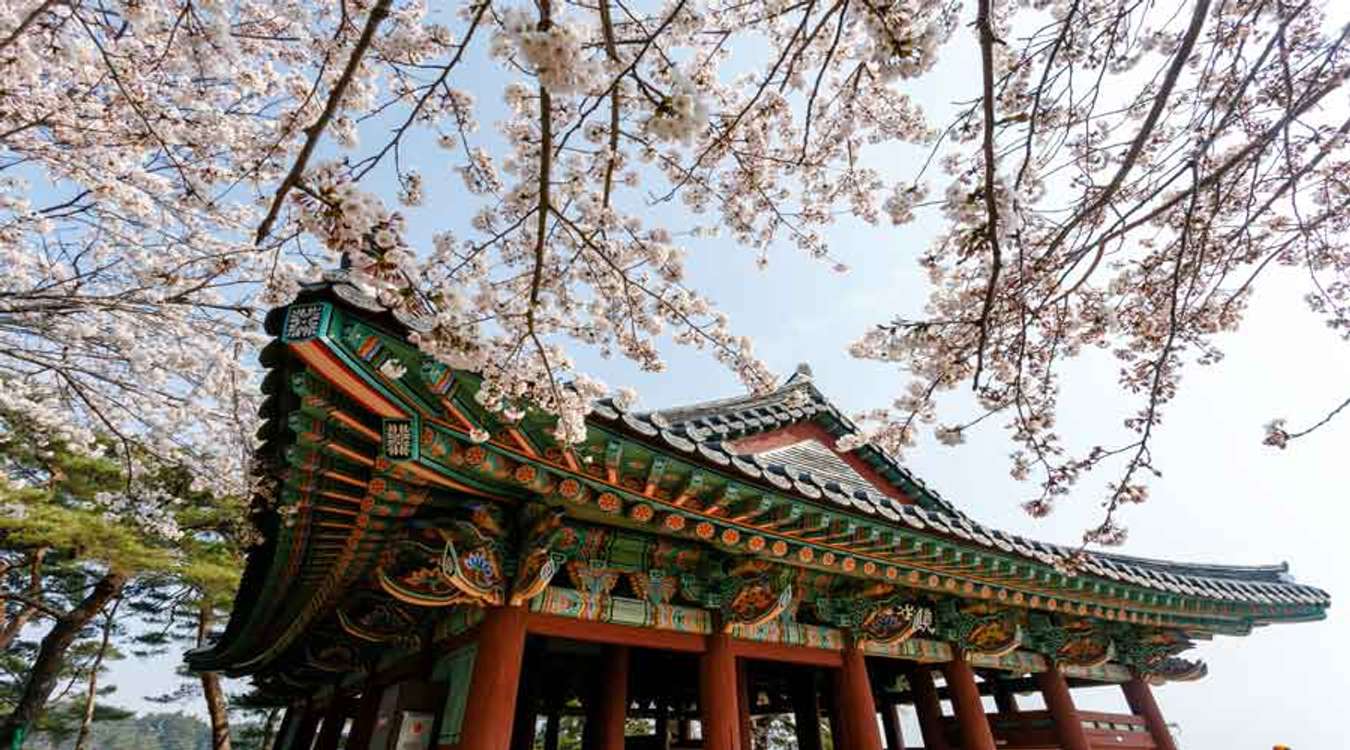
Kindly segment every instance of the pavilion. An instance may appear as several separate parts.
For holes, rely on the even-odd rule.
[[[191,668],[251,676],[262,696],[287,707],[276,750],[452,750],[558,750],[562,725],[581,721],[586,750],[756,750],[752,716],[790,715],[798,750],[821,750],[824,725],[834,748],[843,750],[1175,748],[1149,686],[1204,677],[1205,664],[1181,657],[1198,640],[1247,634],[1260,625],[1322,619],[1330,602],[1326,592],[1294,582],[1284,566],[1195,565],[1079,551],[1023,538],[978,524],[879,449],[836,450],[834,441],[856,429],[800,369],[773,392],[642,414],[597,402],[585,442],[564,451],[551,437],[552,420],[534,412],[508,424],[476,402],[477,378],[439,364],[408,342],[426,320],[390,312],[335,273],[269,316],[260,492],[253,513],[263,541],[251,551],[231,619],[221,638],[187,656]],[[1102,714],[1075,708],[1073,687],[1119,684],[1130,713]],[[913,705],[923,736],[902,738],[897,706]],[[1020,709],[1016,695],[1040,692],[1046,710]]]

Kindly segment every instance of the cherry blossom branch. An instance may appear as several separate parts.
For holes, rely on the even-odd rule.
[[[306,139],[290,169],[277,188],[266,214],[260,223],[254,238],[255,244],[261,245],[269,235],[287,195],[301,180],[312,154],[329,123],[339,107],[364,57],[371,45],[378,27],[388,15],[392,0],[377,0],[370,13],[342,73],[333,86],[323,110],[317,119],[305,129]]]

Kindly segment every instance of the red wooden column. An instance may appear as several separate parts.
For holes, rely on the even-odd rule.
[[[808,679],[803,679],[794,683],[792,696],[797,745],[798,750],[822,750],[819,698],[814,674]]]
[[[946,739],[945,728],[940,699],[932,677],[931,666],[917,663],[907,675],[913,697],[925,750],[949,750],[949,745]]]
[[[740,736],[741,750],[752,750],[752,734],[750,710],[752,699],[750,693],[746,659],[737,657],[736,664],[738,707],[738,724]]]
[[[986,716],[974,672],[959,649],[955,649],[952,660],[944,664],[943,670],[960,729],[962,750],[997,750],[991,729]]]
[[[305,709],[304,704],[293,704],[287,707],[282,721],[275,734],[272,744],[276,750],[285,750],[292,742],[291,733],[295,731],[299,723],[303,720]]]
[[[700,672],[699,679],[703,750],[741,750],[739,724],[741,707],[739,706],[736,661],[729,634],[721,632],[716,632],[707,637],[707,648],[700,658]]]
[[[348,703],[339,696],[335,696],[328,709],[324,714],[318,736],[314,746],[314,750],[336,750],[341,739],[342,731],[348,718]]]
[[[309,750],[313,747],[315,739],[315,733],[319,726],[322,716],[321,712],[310,704],[306,703],[302,714],[297,724],[296,730],[283,750]]]
[[[383,693],[383,689],[367,681],[358,704],[355,717],[345,747],[354,749],[359,748],[364,750],[369,745],[375,726]]]
[[[905,750],[903,735],[898,712],[898,704],[883,699],[880,709],[885,740],[886,750]]]
[[[994,698],[999,714],[1016,714],[1021,712],[1015,694],[1001,681],[996,681],[994,685]]]
[[[1177,750],[1173,740],[1148,684],[1140,678],[1135,677],[1121,686],[1132,713],[1143,718],[1158,750]]]
[[[657,703],[657,711],[654,723],[655,732],[657,739],[657,750],[669,750],[670,746],[670,705],[663,699]]]
[[[550,708],[550,712],[547,716],[547,720],[545,732],[545,740],[544,744],[545,750],[558,750],[559,746],[560,724],[560,716],[557,708]]]
[[[850,642],[843,651],[842,665],[839,671],[838,689],[838,711],[843,737],[849,750],[881,750],[882,743],[877,721],[877,708],[871,689],[864,653],[856,643]]]
[[[1056,735],[1063,750],[1090,750],[1090,746],[1064,676],[1052,662],[1047,670],[1036,674],[1036,680],[1054,724]]]
[[[509,750],[523,660],[528,610],[523,607],[496,607],[488,610],[478,629],[479,634],[465,710],[465,719],[457,748],[461,750]]]
[[[593,715],[596,722],[596,737],[595,750],[623,750],[624,744],[626,711],[628,704],[628,691],[630,652],[628,646],[605,646],[602,655],[603,662],[600,683],[596,694],[597,704]]]

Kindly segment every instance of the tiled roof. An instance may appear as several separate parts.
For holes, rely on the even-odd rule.
[[[853,452],[917,504],[898,503],[867,483],[842,482],[833,460],[827,466],[819,451],[771,451],[754,456],[730,449],[729,442],[811,420],[836,437],[856,432],[857,426],[815,387],[809,367],[801,365],[781,386],[765,394],[736,397],[642,413],[625,411],[606,398],[596,402],[594,415],[645,438],[659,441],[690,457],[718,467],[734,468],[739,474],[812,501],[826,501],[843,510],[880,518],[897,526],[924,529],[1052,566],[1078,555],[1078,549],[1033,540],[1000,531],[974,521],[884,451],[866,444]],[[1284,603],[1318,606],[1329,606],[1330,596],[1319,588],[1294,583],[1285,566],[1243,566],[1182,563],[1087,551],[1080,564],[1086,573],[1169,593],[1258,604]],[[421,315],[394,314],[350,283],[345,270],[326,273],[322,282],[305,286],[309,295],[329,291],[342,301],[412,330],[426,330],[427,324]]]
[[[1049,565],[1059,565],[1077,557],[1084,573],[1174,594],[1251,603],[1283,603],[1325,606],[1331,601],[1326,591],[1293,582],[1286,565],[1242,566],[1172,562],[1090,551],[1079,557],[1078,549],[1024,538],[977,523],[901,466],[893,457],[870,445],[857,449],[857,455],[894,480],[894,485],[917,503],[898,503],[875,489],[824,445],[797,444],[756,454],[738,453],[729,446],[729,441],[778,430],[803,421],[815,421],[836,437],[856,431],[856,426],[813,385],[809,369],[803,366],[780,387],[764,395],[731,398],[642,413],[624,411],[607,399],[597,403],[595,415],[645,437],[658,439],[683,453],[813,501],[825,500],[843,510],[881,518],[898,526],[925,529]]]

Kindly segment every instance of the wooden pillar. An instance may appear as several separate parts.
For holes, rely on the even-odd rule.
[[[311,707],[307,707],[305,713],[298,722],[295,733],[284,750],[310,750],[314,743],[316,730],[323,715],[319,711]]]
[[[838,672],[838,710],[845,745],[850,750],[882,750],[881,736],[876,718],[877,710],[871,689],[864,653],[856,643],[850,643],[843,651],[842,665]]]
[[[624,744],[626,712],[628,705],[628,689],[630,652],[627,646],[609,645],[603,649],[599,683],[597,687],[595,710],[588,713],[595,721],[595,750],[624,750]]]
[[[729,634],[722,632],[716,632],[708,636],[706,650],[700,657],[700,672],[699,679],[702,734],[702,746],[704,750],[740,750],[740,710],[737,685],[736,664]]]
[[[383,693],[383,688],[371,684],[368,680],[358,703],[352,727],[345,745],[346,750],[368,750],[378,716],[380,706]]]
[[[940,699],[933,680],[931,667],[924,664],[917,664],[907,675],[912,692],[925,750],[950,750],[946,737],[945,726]]]
[[[551,707],[547,716],[544,746],[545,750],[559,750],[560,726],[560,715],[557,707]]]
[[[1015,695],[1002,680],[995,680],[993,684],[993,694],[996,705],[1000,714],[1016,714],[1021,712]]]
[[[1167,727],[1164,719],[1148,684],[1140,678],[1135,677],[1121,686],[1132,713],[1144,720],[1158,750],[1176,750],[1176,746]]]
[[[539,666],[539,654],[527,652],[523,658],[523,665],[512,729],[511,750],[532,750],[535,738],[536,721],[543,685],[543,681],[535,668]]]
[[[1036,680],[1054,724],[1056,735],[1063,750],[1090,750],[1090,746],[1064,676],[1052,663],[1047,670],[1036,674]]]
[[[956,648],[952,660],[944,664],[944,674],[955,711],[962,741],[961,750],[997,750],[973,670],[960,651]]]
[[[536,717],[533,700],[524,700],[518,705],[515,720],[513,724],[511,746],[513,750],[532,750],[535,739]]]
[[[670,750],[670,707],[667,701],[663,700],[658,700],[656,708],[656,714],[654,722],[655,734],[657,738],[657,750]]]
[[[752,697],[750,693],[746,659],[736,658],[736,667],[738,706],[739,706],[738,717],[741,750],[752,750],[753,738],[752,733],[750,709],[752,705]]]
[[[528,610],[522,607],[497,607],[488,609],[478,629],[479,634],[465,710],[466,715],[457,749],[462,750],[509,750],[523,660]]]
[[[276,750],[285,750],[291,744],[292,736],[303,717],[305,709],[303,704],[294,704],[287,706],[281,723],[277,730],[271,745]]]
[[[340,697],[335,697],[328,709],[324,714],[314,750],[337,750],[342,735],[342,731],[348,718],[348,703]]]
[[[798,750],[822,750],[819,697],[813,673],[810,678],[794,682],[792,692],[794,720]]]
[[[899,717],[898,704],[885,699],[881,701],[880,711],[887,750],[905,750],[902,730]]]

